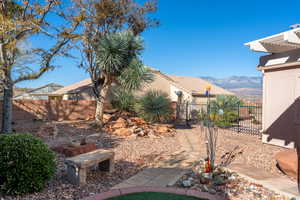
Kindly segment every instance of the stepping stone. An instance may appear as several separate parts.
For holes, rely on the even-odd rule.
[[[159,186],[164,187],[175,184],[182,176],[188,172],[188,170],[176,168],[147,168],[142,171],[134,176],[117,185],[112,188],[114,189],[118,189],[122,188],[148,186]]]

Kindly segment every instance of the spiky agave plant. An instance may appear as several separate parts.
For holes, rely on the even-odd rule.
[[[172,114],[173,110],[171,106],[171,100],[169,99],[167,94],[161,91],[157,90],[151,90],[147,92],[141,97],[136,105],[135,109],[138,115],[144,119],[151,122],[164,122],[170,119]]]
[[[112,98],[111,102],[114,108],[116,108],[120,111],[122,112],[125,111],[130,112],[134,112],[134,106],[136,102],[136,99],[132,91],[123,89],[119,87],[115,88],[114,88],[112,92]]]

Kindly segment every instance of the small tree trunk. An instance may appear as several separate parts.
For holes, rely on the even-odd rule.
[[[104,105],[107,97],[108,91],[109,86],[105,86],[101,89],[100,94],[100,98],[97,99],[96,111],[95,115],[95,119],[99,126],[102,127],[103,125],[103,119],[104,109]]]
[[[13,88],[12,84],[8,84],[6,88],[4,88],[3,106],[2,111],[3,109],[2,118],[2,127],[1,132],[4,133],[12,133],[12,104]]]

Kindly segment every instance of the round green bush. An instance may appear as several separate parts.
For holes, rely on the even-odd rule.
[[[47,145],[40,140],[30,135],[24,134],[0,134],[0,189],[2,193],[6,194],[15,195],[19,195],[29,193],[37,192],[42,190],[47,182],[52,178],[55,172],[56,165],[54,153],[48,149]]]

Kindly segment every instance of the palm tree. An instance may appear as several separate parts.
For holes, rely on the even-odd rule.
[[[93,79],[98,81],[97,85],[100,85],[96,89],[95,93],[97,101],[97,106],[95,116],[96,121],[101,127],[103,123],[104,103],[107,97],[108,92],[110,89],[113,83],[117,83],[121,88],[128,90],[135,90],[140,88],[144,85],[142,84],[152,81],[152,74],[149,69],[144,66],[139,57],[141,55],[141,51],[144,49],[143,44],[141,37],[135,35],[131,32],[126,31],[121,33],[116,33],[105,36],[99,41],[97,49],[96,58],[97,69],[99,73],[97,78],[93,77]]]

